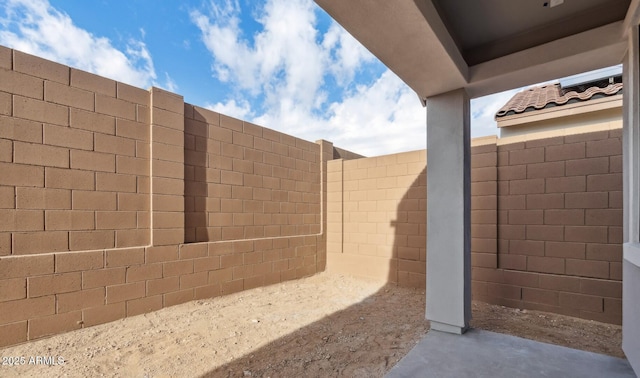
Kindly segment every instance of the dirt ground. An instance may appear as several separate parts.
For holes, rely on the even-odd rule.
[[[372,281],[323,273],[312,277],[207,300],[201,300],[122,320],[0,350],[0,356],[5,364],[12,357],[25,357],[25,364],[17,366],[0,365],[0,377],[199,377],[319,377],[336,376],[359,377],[379,377],[392,368],[428,331],[429,325],[424,319],[425,291],[383,285]],[[473,305],[474,327],[621,357],[621,327],[534,311],[523,311],[477,303]],[[30,358],[35,356],[54,357],[55,365],[29,364]]]

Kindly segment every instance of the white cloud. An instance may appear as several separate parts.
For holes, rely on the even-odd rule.
[[[209,104],[205,105],[205,107],[216,112],[229,116],[240,119],[249,119],[251,112],[251,108],[248,102],[241,100],[237,102],[234,98],[223,103],[219,102],[214,104]]]
[[[492,135],[498,135],[497,123],[495,121],[495,115],[499,109],[507,103],[511,97],[522,89],[514,89],[495,94],[474,99],[471,100],[471,138]]]
[[[152,58],[144,42],[132,38],[128,40],[123,52],[114,47],[109,39],[97,36],[75,25],[69,15],[52,7],[47,0],[8,0],[4,2],[6,16],[0,19],[0,44],[28,53],[140,87],[156,85],[175,89],[175,84],[166,74],[166,85],[156,83],[157,78]],[[144,30],[140,29],[144,38]]]
[[[317,28],[316,13],[318,9],[311,0],[268,0],[261,9],[255,11],[257,22],[262,25],[262,29],[249,36],[243,35],[238,2],[229,0],[224,2],[210,2],[208,11],[192,11],[191,18],[201,31],[203,42],[213,57],[212,70],[216,78],[234,88],[227,99],[210,107],[221,112],[226,111],[237,117],[241,115],[253,122],[310,140],[327,139],[344,148],[371,155],[425,148],[425,113],[416,95],[392,73],[385,69],[379,77],[370,78],[370,83],[353,84],[354,77],[366,64],[376,64],[375,58],[350,35],[333,21],[324,35]],[[336,83],[336,88],[331,88],[326,84],[330,79]]]

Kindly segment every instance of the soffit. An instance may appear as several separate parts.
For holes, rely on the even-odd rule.
[[[315,0],[320,6],[413,89],[423,101],[428,97],[459,88],[466,88],[471,98],[617,64],[621,61],[626,48],[623,32],[623,20],[628,11],[630,0],[565,0],[563,4],[552,8],[544,8],[542,0],[349,0]]]
[[[537,0],[473,0],[433,0],[435,6],[466,61],[468,65],[474,65],[562,38],[615,22],[624,19],[631,0],[566,0],[561,4],[550,8],[549,1]]]

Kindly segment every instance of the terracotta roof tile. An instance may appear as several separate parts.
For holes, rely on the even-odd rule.
[[[536,87],[531,88],[518,93],[511,98],[496,114],[496,118],[523,113],[529,111],[542,109],[554,106],[560,106],[581,101],[586,101],[597,98],[622,94],[622,83],[618,82],[610,83],[607,78],[598,82],[589,83],[589,85],[579,85],[562,88],[559,83]]]

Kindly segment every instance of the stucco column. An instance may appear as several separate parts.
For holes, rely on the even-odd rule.
[[[640,374],[640,294],[640,239],[640,59],[638,26],[633,25],[629,31],[629,46],[623,62],[624,97],[623,102],[623,216],[624,223],[623,266],[623,349],[636,374]]]
[[[426,318],[431,321],[431,329],[460,334],[465,332],[468,327],[471,314],[471,272],[470,249],[471,241],[470,218],[470,104],[468,95],[463,88],[427,99],[427,263]]]

